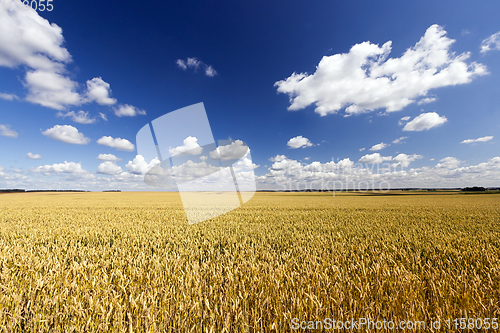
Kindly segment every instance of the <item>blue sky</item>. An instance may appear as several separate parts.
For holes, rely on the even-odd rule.
[[[498,1],[277,1],[223,1],[113,2],[97,1],[73,2],[53,0],[53,11],[25,10],[19,1],[1,0],[0,8],[0,188],[50,189],[55,188],[151,190],[143,181],[143,173],[151,164],[136,154],[136,134],[144,125],[166,113],[200,102],[204,104],[215,140],[224,139],[242,140],[250,147],[258,188],[306,187],[318,180],[344,181],[347,174],[355,187],[364,182],[394,187],[427,187],[500,186],[500,157],[498,143],[500,124],[500,30]]]

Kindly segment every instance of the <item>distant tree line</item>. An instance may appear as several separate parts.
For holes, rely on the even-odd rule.
[[[482,187],[475,186],[473,187],[466,187],[461,189],[461,191],[468,192],[482,192],[486,191],[486,188]]]

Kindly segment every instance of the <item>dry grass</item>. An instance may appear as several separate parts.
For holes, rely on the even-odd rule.
[[[288,194],[259,193],[243,207],[208,222],[188,226],[178,194],[152,193],[88,193],[54,194],[0,194],[0,326],[9,331],[94,332],[101,331],[124,332],[248,332],[291,331],[291,319],[312,320],[325,318],[346,319],[365,317],[380,320],[424,320],[461,317],[500,317],[500,195],[438,195],[370,196],[346,194],[334,196],[326,193]]]

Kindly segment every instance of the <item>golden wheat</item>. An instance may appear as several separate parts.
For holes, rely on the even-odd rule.
[[[391,196],[387,195],[308,193],[258,193],[251,201],[240,208],[212,220],[189,226],[177,193],[25,193],[0,195],[0,325],[5,331],[101,332],[290,332],[293,318],[305,320],[370,318],[380,320],[425,320],[461,317],[478,318],[500,317],[500,195],[425,194]]]

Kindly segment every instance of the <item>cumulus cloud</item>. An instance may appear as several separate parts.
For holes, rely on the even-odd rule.
[[[320,163],[316,161],[305,165],[293,160],[288,159],[272,165],[267,174],[256,177],[258,189],[296,190],[303,189],[372,189],[435,187],[461,187],[477,185],[482,186],[498,186],[500,177],[500,157],[494,157],[486,162],[476,165],[460,167],[462,162],[453,157],[444,158],[434,167],[427,166],[416,168],[406,169],[411,161],[421,158],[421,155],[411,155],[401,154],[390,160],[381,167],[377,165],[355,164],[348,159],[337,162]]]
[[[390,161],[392,160],[392,156],[385,157],[380,155],[379,153],[372,153],[374,154],[369,154],[362,156],[359,160],[360,163],[373,164],[379,164],[384,162],[385,161]]]
[[[11,68],[22,67],[26,72],[23,84],[29,90],[25,100],[33,103],[58,110],[65,110],[70,106],[77,106],[85,103],[94,102],[103,105],[112,105],[116,103],[116,99],[110,97],[110,85],[98,77],[86,81],[87,90],[83,91],[79,84],[71,79],[67,66],[72,61],[72,57],[64,46],[64,38],[60,27],[40,16],[36,10],[21,10],[26,7],[18,0],[11,0],[11,4],[15,10],[1,10],[0,16],[0,65]],[[14,95],[1,93],[0,98],[11,100],[18,97]]]
[[[67,143],[74,144],[84,145],[89,143],[90,139],[83,134],[78,131],[78,129],[70,125],[55,125],[55,126],[44,131],[42,134],[50,138]]]
[[[215,69],[210,65],[205,64],[204,62],[198,59],[193,57],[194,58],[187,58],[186,60],[178,59],[176,61],[177,66],[182,69],[185,70],[189,68],[194,70],[195,72],[200,69],[204,70],[205,75],[211,77],[212,77],[218,74],[217,73]]]
[[[99,154],[99,157],[98,155],[97,160],[104,161],[108,161],[115,162],[123,160],[119,158],[112,154]]]
[[[42,158],[43,157],[39,154],[33,154],[30,152],[27,153],[27,158],[30,159],[37,160]]]
[[[114,148],[124,151],[134,151],[135,147],[131,142],[125,139],[119,138],[113,138],[110,136],[104,136],[97,140],[97,144],[103,145]]]
[[[240,159],[247,155],[248,152],[250,151],[247,145],[246,145],[240,140],[236,140],[227,145],[220,146],[215,150],[210,152],[209,155],[212,159],[219,159],[219,157],[222,161],[235,160]]]
[[[149,163],[145,161],[144,157],[141,155],[136,155],[136,156],[133,160],[128,162],[126,165],[127,170],[131,173],[136,175],[145,174],[151,169],[156,166],[160,164],[160,161],[156,158],[149,162]]]
[[[376,144],[370,148],[370,151],[378,151],[383,149],[389,146],[391,144],[387,144],[382,142],[378,144]]]
[[[61,112],[59,112],[55,115],[58,117],[67,118],[65,117],[70,117],[74,122],[82,124],[92,124],[96,122],[96,118],[90,118],[89,116],[89,112],[86,112],[81,110],[76,113],[73,111],[65,112],[67,113]]]
[[[491,140],[495,137],[491,136],[486,136],[476,139],[470,139],[464,140],[460,143],[465,144],[466,144],[482,142],[486,142]]]
[[[30,168],[30,171],[36,173],[42,173],[46,175],[51,174],[57,174],[64,173],[76,175],[89,175],[89,172],[82,168],[81,163],[69,162],[65,161],[64,163],[49,165],[40,166],[36,168]]]
[[[146,115],[146,111],[140,109],[131,105],[125,104],[121,105],[120,105],[116,108],[114,108],[114,112],[116,116],[121,117],[125,116],[132,117],[138,115]]]
[[[484,53],[493,50],[500,50],[500,32],[498,32],[483,40],[482,44],[481,45],[481,51],[479,52]]]
[[[436,112],[431,112],[427,113],[423,113],[413,119],[404,126],[403,131],[419,131],[428,130],[435,127],[441,125],[447,121],[447,118],[443,116],[439,116]]]
[[[463,162],[454,157],[447,157],[440,160],[441,163],[438,163],[435,167],[435,168],[440,169],[453,169],[457,168]]]
[[[394,140],[395,141],[392,141],[393,144],[397,144],[404,143],[404,140],[408,138],[409,137],[403,136],[399,138]],[[408,119],[409,121],[409,118]]]
[[[11,101],[15,99],[19,99],[19,97],[17,95],[13,94],[4,93],[0,93],[0,99],[8,100]]]
[[[284,155],[277,155],[274,157],[269,158],[270,161],[275,162],[279,162],[286,159],[286,156]]]
[[[393,158],[394,163],[393,166],[398,166],[407,167],[411,164],[410,163],[418,159],[421,159],[423,156],[415,154],[411,155],[404,154],[400,154]]]
[[[97,169],[97,173],[101,174],[112,175],[118,174],[123,172],[122,168],[115,163],[111,161],[105,161],[99,165]]]
[[[169,152],[172,156],[193,155],[198,155],[202,153],[203,149],[197,142],[197,138],[195,137],[190,136],[183,140],[183,145],[173,148],[169,148]]]
[[[431,89],[468,83],[478,76],[488,74],[485,66],[475,62],[467,63],[469,52],[456,55],[449,49],[455,41],[446,36],[446,31],[438,25],[432,25],[416,45],[410,48],[399,58],[387,58],[391,50],[391,40],[380,47],[367,41],[353,46],[348,53],[323,57],[318,65],[314,74],[294,73],[289,77],[275,83],[278,92],[288,94],[291,104],[289,110],[300,110],[312,104],[316,105],[315,111],[323,116],[331,113],[335,113],[344,108],[347,115],[358,114],[382,108],[387,112],[399,111],[410,104],[427,98]]]
[[[0,124],[0,135],[3,136],[14,138],[16,138],[18,137],[18,133],[10,128],[10,125],[6,125]]]
[[[115,99],[110,97],[111,91],[109,83],[103,81],[101,77],[97,77],[86,82],[87,88],[87,97],[88,101],[94,101],[101,105],[113,105],[118,101]]]
[[[302,136],[296,136],[298,137],[291,138],[287,143],[288,146],[293,149],[304,148],[308,147],[313,146],[309,139]]]
[[[76,91],[78,84],[65,76],[55,72],[40,70],[36,70],[27,72],[25,80],[29,93],[25,100],[47,107],[59,110],[63,110],[70,105],[78,105],[82,104],[82,99],[79,93]]]
[[[26,99],[31,102],[55,109],[61,110],[70,105],[79,105],[82,101],[81,97],[76,91],[79,85],[67,76],[66,64],[71,62],[71,54],[63,47],[64,41],[61,28],[55,24],[51,24],[34,10],[1,10],[0,16],[0,66],[14,68],[25,65],[27,69],[24,82],[29,91]],[[13,0],[13,4],[19,8],[23,6],[19,0]]]

